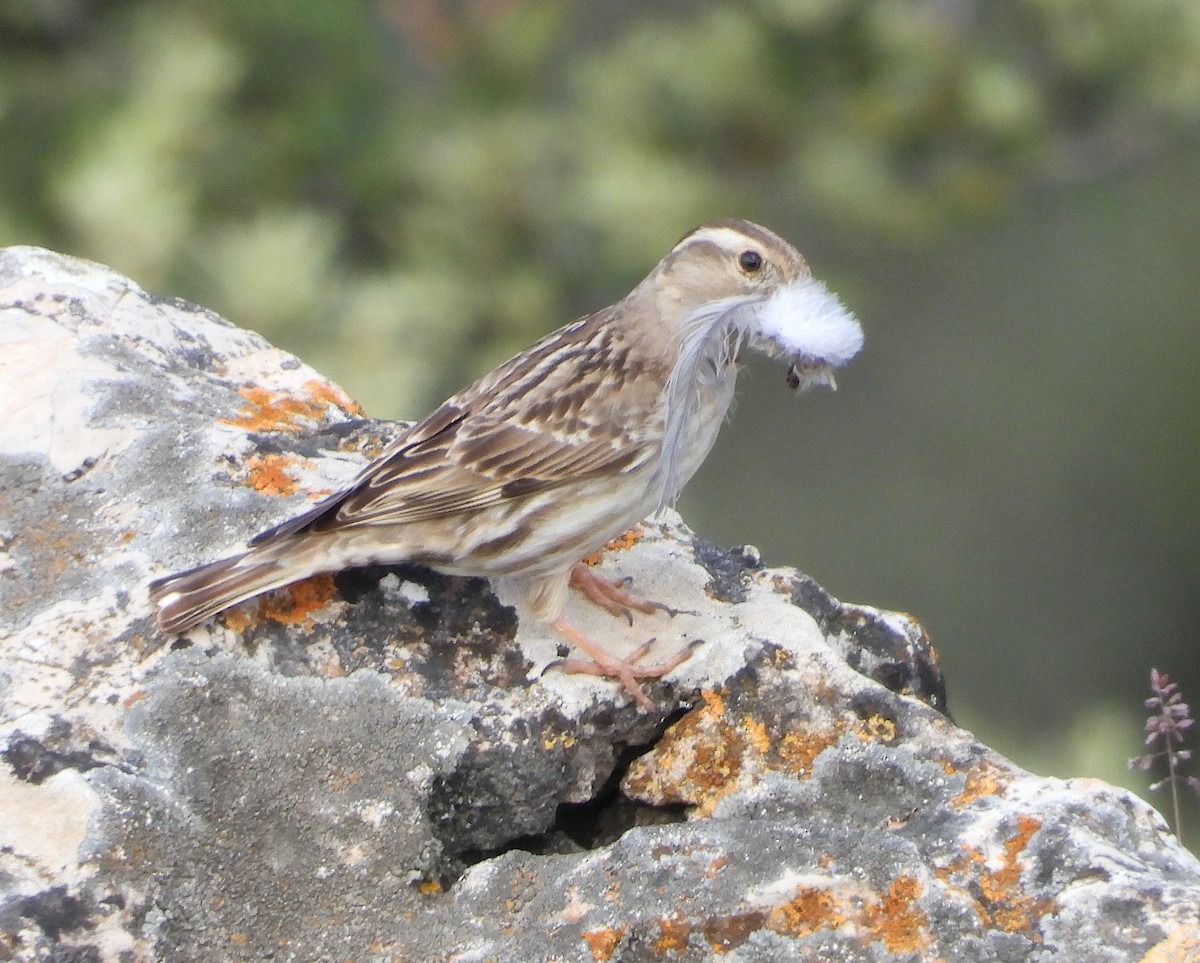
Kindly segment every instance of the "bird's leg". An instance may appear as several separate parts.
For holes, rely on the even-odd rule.
[[[636,664],[647,652],[653,640],[644,644],[628,659],[623,659],[610,653],[589,638],[563,617],[552,622],[550,626],[564,636],[570,643],[590,657],[591,661],[579,659],[564,659],[555,664],[564,671],[595,675],[620,681],[636,702],[650,712],[655,706],[639,685],[637,680],[660,678],[686,660],[691,654],[694,645],[687,646],[677,654],[663,662],[645,666]]]
[[[580,591],[587,599],[615,616],[624,616],[631,626],[633,622],[631,609],[647,614],[651,614],[657,611],[665,611],[672,615],[676,614],[675,610],[661,603],[634,596],[625,590],[626,580],[612,580],[597,574],[585,562],[578,562],[573,567],[570,578],[570,585]]]

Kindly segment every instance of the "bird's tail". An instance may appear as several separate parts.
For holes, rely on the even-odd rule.
[[[245,552],[154,581],[149,586],[150,600],[157,610],[157,625],[162,632],[172,634],[181,633],[222,611],[260,594],[283,586],[323,570],[316,553],[302,543],[303,539],[285,538]]]

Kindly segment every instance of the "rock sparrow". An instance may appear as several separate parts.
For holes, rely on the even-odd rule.
[[[660,677],[687,657],[687,650],[658,665],[639,665],[642,651],[621,659],[585,636],[562,616],[570,584],[615,614],[663,608],[628,595],[622,586],[595,574],[579,561],[656,510],[672,503],[709,453],[732,400],[739,358],[747,347],[788,362],[787,381],[792,388],[834,384],[833,371],[857,353],[863,340],[859,323],[812,274],[797,249],[773,233],[743,219],[716,220],[692,231],[622,300],[558,329],[447,400],[425,419],[402,431],[348,487],[300,515],[256,536],[243,553],[157,580],[149,588],[162,632],[178,633],[245,599],[317,573],[374,563],[417,562],[451,575],[524,577],[531,610],[591,658],[564,663],[566,668],[616,678],[640,705],[651,707],[637,680]]]

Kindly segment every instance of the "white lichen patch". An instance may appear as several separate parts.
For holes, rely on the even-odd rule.
[[[750,578],[747,600],[737,606],[715,603],[706,590],[712,578],[686,547],[692,536],[674,510],[664,510],[656,523],[646,525],[644,534],[630,548],[607,551],[596,571],[607,578],[628,579],[630,593],[664,604],[676,612],[634,613],[632,626],[572,592],[564,617],[592,639],[619,655],[629,653],[651,638],[655,640],[643,661],[649,664],[669,658],[682,648],[699,642],[690,657],[665,677],[684,688],[715,689],[746,665],[747,655],[770,642],[804,661],[818,660],[823,671],[827,664],[845,667],[829,654],[822,634],[812,617],[772,589],[768,581]],[[530,674],[572,710],[601,699],[610,699],[616,683],[586,675],[562,673],[546,667],[558,659],[563,638],[527,613],[520,579],[495,579],[492,585],[503,603],[517,607],[520,623],[517,641],[532,666]]]
[[[95,426],[92,415],[97,398],[87,387],[98,382],[121,380],[124,376],[115,366],[101,359],[81,353],[78,338],[56,320],[31,316],[18,309],[4,309],[7,291],[0,291],[0,331],[4,332],[3,348],[0,352],[0,425],[0,452],[29,457],[44,457],[63,476],[96,463],[104,456],[117,456],[137,435],[132,429]]]
[[[419,603],[428,602],[430,598],[428,588],[418,583],[406,580],[399,585],[397,593],[410,607]]]
[[[15,777],[6,765],[0,768],[0,850],[13,854],[29,875],[27,886],[38,888],[64,882],[75,884],[87,876],[79,862],[78,853],[86,838],[89,817],[100,802],[83,775],[74,770],[62,770],[38,784],[23,781]]]

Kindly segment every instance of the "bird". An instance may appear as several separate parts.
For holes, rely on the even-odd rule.
[[[258,534],[237,554],[153,581],[148,588],[160,631],[178,635],[240,602],[312,575],[372,564],[417,563],[448,575],[521,577],[530,614],[550,626],[587,657],[561,661],[562,668],[612,678],[645,710],[653,707],[640,682],[662,677],[691,655],[689,648],[657,664],[641,664],[648,643],[624,659],[581,632],[564,614],[571,587],[616,616],[667,609],[592,571],[582,560],[644,519],[671,505],[708,455],[730,408],[740,363],[748,349],[787,363],[786,384],[794,390],[837,385],[833,373],[858,353],[864,340],[860,323],[835,294],[814,277],[803,255],[781,236],[746,219],[713,219],[686,234],[626,297],[553,331],[445,401],[424,419],[404,428],[349,484],[303,513]]]

